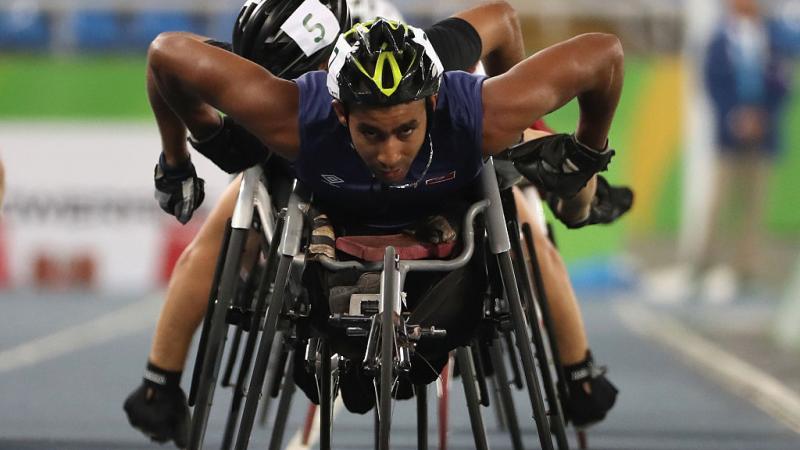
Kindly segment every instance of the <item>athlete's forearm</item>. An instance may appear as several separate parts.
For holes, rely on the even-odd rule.
[[[579,36],[547,48],[526,59],[504,74],[487,80],[483,86],[484,116],[484,145],[486,153],[493,154],[519,141],[519,134],[535,120],[577,98],[580,106],[580,118],[577,135],[581,142],[593,148],[603,148],[621,92],[623,76],[623,52],[619,41],[614,35],[593,33]]]
[[[162,97],[153,79],[152,73],[148,68],[147,75],[147,89],[148,99],[158,127],[161,139],[161,150],[164,155],[166,163],[171,166],[177,166],[189,159],[189,153],[186,146],[186,128],[184,124],[175,114]]]
[[[579,141],[595,149],[605,149],[607,142],[608,134],[621,94],[624,76],[624,58],[621,44],[615,36],[605,34],[596,45],[597,56],[589,61],[593,64],[589,67],[592,71],[586,83],[586,88],[577,96],[580,109],[580,116],[576,134]]]
[[[221,125],[221,119],[218,112],[208,105],[203,103],[196,105],[196,110],[190,111],[186,108],[179,108],[180,116],[168,104],[161,94],[156,84],[152,71],[148,68],[147,75],[147,90],[149,102],[159,129],[162,145],[162,152],[168,165],[176,166],[190,158],[186,143],[186,133],[187,127],[195,139],[202,140],[214,134]]]
[[[516,12],[511,5],[504,1],[493,1],[456,14],[455,16],[463,19],[472,25],[480,37],[482,46],[481,59],[488,76],[498,75],[505,72],[524,59],[524,45],[519,20]]]

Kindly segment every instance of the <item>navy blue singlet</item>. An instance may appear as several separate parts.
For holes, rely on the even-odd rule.
[[[433,143],[433,160],[427,173],[415,188],[391,189],[382,184],[372,173],[354,149],[347,129],[339,123],[331,103],[332,99],[326,87],[326,72],[318,71],[305,74],[296,80],[300,92],[299,127],[301,148],[294,165],[298,178],[313,191],[315,201],[338,226],[363,226],[379,230],[396,230],[442,210],[471,191],[482,166],[482,126],[483,114],[481,90],[485,77],[472,75],[465,72],[446,72],[442,80],[431,131]],[[412,183],[419,179],[428,161],[429,149],[427,140],[413,162],[405,181],[397,184]]]

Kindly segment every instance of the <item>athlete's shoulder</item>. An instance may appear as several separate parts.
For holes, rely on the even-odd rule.
[[[481,92],[482,84],[485,76],[471,74],[463,71],[449,71],[444,72],[440,87],[438,103],[444,108],[452,110],[468,109],[472,109],[482,104]]]
[[[465,90],[472,94],[476,89],[479,93],[482,84],[486,76],[474,74],[463,71],[445,71],[443,75],[440,87],[440,93],[450,94],[455,92],[455,95],[466,94]]]
[[[315,71],[306,73],[294,80],[299,89],[299,117],[302,125],[304,123],[327,119],[330,115],[332,111],[332,98],[328,91],[326,82],[327,74],[325,71]]]
[[[437,114],[437,125],[440,120],[449,124],[448,132],[455,130],[471,140],[472,144],[477,145],[482,141],[482,121],[483,117],[482,84],[485,77],[461,71],[449,71],[444,73],[436,106]]]
[[[320,70],[308,72],[293,80],[302,89],[315,89],[326,88],[327,72]]]

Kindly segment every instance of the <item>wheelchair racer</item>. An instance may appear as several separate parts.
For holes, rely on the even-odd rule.
[[[174,404],[179,403],[182,398],[182,395],[176,395],[175,393],[180,391],[177,385],[179,381],[180,377],[180,369],[183,364],[183,360],[185,359],[186,351],[188,347],[188,342],[191,338],[191,334],[202,316],[202,312],[201,310],[193,324],[191,324],[187,339],[185,339],[185,346],[179,343],[175,343],[174,347],[177,347],[177,351],[174,349],[172,349],[172,359],[176,361],[172,363],[163,363],[161,362],[170,359],[170,357],[162,358],[159,362],[153,361],[159,358],[152,357],[160,353],[170,355],[170,343],[166,343],[166,345],[158,345],[160,331],[156,335],[157,337],[155,341],[154,340],[153,352],[151,352],[151,363],[148,372],[149,378],[147,375],[146,378],[152,384],[148,386],[144,386],[136,391],[140,394],[142,394],[138,396],[145,399],[148,397],[148,392],[151,400],[156,397],[162,396],[164,398],[171,397],[171,400],[164,401],[162,397],[161,402],[163,403],[158,403],[158,399],[156,399],[156,403],[153,405],[160,405],[165,407],[160,408],[165,411],[169,411],[171,409],[163,405],[169,404],[171,402]],[[405,193],[406,192],[412,192],[418,189],[419,186],[410,186],[416,184],[418,185],[422,178],[421,176],[415,179],[414,177],[400,177],[401,174],[396,173],[392,175],[392,170],[383,170],[383,173],[381,173],[382,166],[378,165],[378,169],[376,174],[383,183],[379,183],[384,186],[391,192]],[[158,165],[163,169],[168,168],[176,168],[173,166],[171,167],[170,160],[171,158],[173,163],[181,158],[173,158],[176,156],[182,156],[177,152],[171,152],[168,150],[178,148],[182,148],[183,141],[181,137],[180,143],[181,141],[181,146],[173,145],[175,146],[164,145],[164,154],[162,160],[162,164]],[[225,216],[225,212],[229,216],[232,209],[232,199],[236,196],[232,194],[228,194],[225,198],[212,214],[212,218],[216,215]],[[614,49],[615,45],[615,40],[610,38],[606,36],[587,36],[579,39],[585,40],[588,42],[601,41],[605,40],[610,42],[602,45],[596,44],[594,45],[600,45],[601,49],[604,45],[606,46],[605,51],[610,54],[616,53]],[[416,113],[417,126],[413,129],[407,129],[403,131],[405,137],[409,137],[414,136],[419,141],[420,128],[421,124],[419,123],[427,120],[429,115],[433,113],[429,111],[422,115]],[[180,308],[172,308],[171,313],[169,304],[174,302],[167,301],[167,304],[162,312],[162,318],[159,324],[159,329],[163,328],[161,323],[165,322],[165,316],[175,315],[179,316],[186,315],[187,310]],[[155,43],[164,46],[165,40],[170,41],[177,41],[176,44],[181,44],[178,46],[182,46],[188,43],[188,40],[192,40],[188,36],[182,35],[164,35],[160,40]],[[171,394],[162,394],[163,391],[158,390],[164,387],[161,384],[153,383],[153,379],[162,380],[166,381],[166,384],[171,384],[172,391],[170,389]],[[171,84],[167,80],[161,79],[155,84],[162,83],[158,85],[159,90],[156,92],[160,93],[169,92],[171,97],[174,93],[171,93],[169,88],[164,88],[167,84]],[[343,110],[344,114],[337,116],[341,119],[343,118],[345,123],[347,122],[351,113],[353,117],[357,119],[360,114],[365,111],[355,111],[348,112]],[[198,137],[204,136],[203,130],[198,130],[199,126],[192,129],[191,123],[192,125],[192,120],[183,119],[185,123],[190,126],[193,136]],[[192,284],[185,281],[181,282],[180,277],[174,277],[171,284],[170,292],[172,292],[174,286],[184,284]],[[431,134],[429,133],[423,133],[423,140],[428,142],[429,147],[432,151],[439,148],[438,139],[436,144],[432,144],[429,142],[430,138],[429,136],[424,136],[424,134]],[[209,289],[208,285],[199,287],[196,291],[203,291],[204,286],[205,293],[203,294],[195,295],[195,297],[202,299],[206,298]],[[399,27],[396,29],[392,29],[392,25],[384,21],[382,26],[384,30],[388,29],[389,36],[393,32],[397,32],[397,30],[404,27]],[[151,68],[156,69],[149,73],[154,75],[161,76],[163,72],[161,72],[161,68],[157,65],[155,66],[151,65]],[[484,41],[484,46],[488,43],[485,35],[481,34],[480,36],[476,35],[475,36],[478,40],[478,47],[480,50],[481,40],[482,37]],[[164,129],[166,128],[164,120],[159,120],[159,125],[162,132],[162,137],[165,137]],[[182,261],[179,265],[178,271],[180,271],[180,266],[185,264],[186,260],[192,260],[196,259],[190,255],[185,258],[182,258]],[[222,231],[221,229],[222,225],[218,223],[218,229],[211,230],[215,232],[209,233],[212,234],[221,235]],[[219,237],[215,238],[217,243],[211,246],[213,252],[216,252],[219,246],[218,243],[220,238]],[[405,106],[402,103],[398,106],[394,106],[387,109],[390,110],[395,110],[399,107],[404,107],[412,105],[414,103],[410,104],[406,103]],[[184,180],[194,180],[198,179],[194,175],[192,170],[192,174],[188,176],[184,176]],[[208,277],[202,278],[195,278],[194,283],[202,285],[203,283],[197,281],[200,280],[206,279],[210,280],[210,273]],[[408,183],[393,183],[401,178],[409,178]],[[430,109],[433,105],[431,104],[435,101],[431,97],[431,99],[424,102]],[[402,142],[406,139],[401,139],[402,136],[394,136],[389,139],[398,141]],[[476,25],[474,29],[471,29],[472,33],[475,33],[475,29],[482,29],[478,21],[474,21]],[[574,198],[566,202],[567,206],[571,204],[580,203]],[[212,229],[210,228],[208,222],[204,228],[205,231],[201,231],[201,235],[208,234],[206,228]],[[203,50],[201,53],[205,52],[207,46],[204,45],[194,40]],[[155,57],[158,52],[156,51],[158,46],[154,44],[153,52],[152,50],[151,54]],[[561,210],[563,216],[567,216],[569,208],[568,207]],[[282,149],[282,153],[287,156],[288,156],[292,153],[286,149]],[[164,432],[160,434],[168,439],[170,436],[170,432]],[[351,103],[349,106],[353,107],[354,106],[356,110],[361,106],[356,103]],[[206,264],[213,264],[209,261],[213,261],[217,258],[210,257],[212,258],[207,258]],[[470,64],[464,65],[461,67],[469,67],[477,58],[473,56],[472,60]],[[434,67],[436,62],[431,59],[428,67]],[[212,119],[216,120],[215,127],[218,127],[218,116],[214,115]],[[474,164],[481,159],[479,158],[474,158],[473,154],[472,164]],[[235,80],[230,80],[232,86],[238,84]],[[417,101],[416,103],[418,107],[422,106],[424,110],[427,109]],[[357,132],[363,137],[365,133],[362,130]],[[185,167],[190,167],[191,162],[184,167],[184,175],[186,172]],[[409,171],[404,168],[400,168],[396,171]],[[478,80],[475,86],[479,86],[480,82],[479,79],[471,79],[474,80]],[[431,56],[435,56],[431,51],[427,58],[431,58]],[[196,120],[194,123],[202,123],[204,121],[202,120]],[[209,54],[214,57],[212,59],[217,58],[213,52]],[[162,363],[165,369],[159,368],[160,364],[158,363]],[[590,132],[587,139],[593,139]],[[280,140],[274,143],[280,147]],[[472,142],[473,149],[477,147],[474,142]],[[341,107],[347,104],[345,100],[345,103],[340,103]],[[497,56],[502,53],[498,51],[494,56]],[[179,357],[174,357],[175,352],[179,354]],[[434,156],[438,156],[439,152],[434,152]],[[251,67],[246,69],[252,72],[253,70]],[[237,112],[233,114],[235,118],[239,113]],[[432,32],[430,36],[434,36],[436,32]],[[435,130],[431,126],[431,132],[433,133]],[[412,153],[416,153],[418,152],[413,152],[413,148],[409,150]],[[498,5],[494,5],[493,8],[499,8]],[[484,53],[489,53],[484,47]],[[475,100],[475,94],[473,91],[473,100]],[[151,102],[154,97],[151,92]],[[379,148],[378,152],[378,158],[381,152]],[[229,189],[229,192],[234,192],[234,189]],[[188,208],[189,214],[193,208]],[[185,320],[185,322],[192,322],[192,320]],[[186,103],[184,98],[183,99],[184,107]],[[222,220],[216,222],[224,222],[224,217]],[[220,64],[228,64],[226,61]],[[357,143],[356,148],[361,147]],[[214,222],[210,218],[209,223]],[[210,267],[210,271],[213,271],[213,267]],[[473,117],[473,126],[474,124],[475,117]],[[370,138],[365,140],[369,143]],[[204,309],[204,307],[196,308],[197,309]],[[471,80],[466,78],[465,78],[464,81]],[[174,100],[175,97],[173,97],[169,100]],[[521,54],[521,44],[519,48]],[[441,114],[437,113],[437,118]],[[471,168],[475,171],[475,166]],[[590,185],[588,190],[591,190],[591,185]],[[194,250],[189,250],[190,254]],[[150,433],[154,435],[157,435],[157,433]],[[175,110],[180,110],[181,107],[177,107],[179,108]],[[394,101],[400,101],[395,98]],[[226,126],[229,124],[226,120]],[[434,161],[438,164],[440,161]],[[418,110],[417,113],[423,112]],[[131,412],[132,411],[128,411],[130,416]],[[617,56],[621,58],[621,54]],[[460,74],[457,78],[461,78]],[[428,84],[436,84],[430,82]],[[613,99],[613,95],[609,96]],[[330,101],[330,97],[328,97],[328,101]],[[173,106],[171,102],[169,106]],[[204,134],[208,136],[208,132]],[[419,151],[419,147],[415,150]],[[375,183],[374,179],[371,183]],[[575,214],[575,216],[579,216],[579,214]],[[596,142],[600,139],[596,139],[595,142]],[[365,146],[370,148],[370,145]],[[588,177],[591,181],[591,176]],[[222,213],[217,213],[222,210]],[[204,305],[204,302],[199,304]],[[522,58],[519,56],[518,60]],[[183,407],[185,410],[185,403]],[[202,57],[205,58],[206,54]],[[474,138],[473,141],[478,139]],[[466,23],[470,23],[468,20]],[[481,53],[479,49],[478,53]],[[166,80],[166,84],[163,84]],[[189,101],[188,104],[192,104]],[[424,153],[423,151],[418,153]],[[486,26],[485,22],[483,25]],[[491,63],[489,67],[491,68]],[[302,84],[299,80],[298,82]],[[356,140],[354,136],[354,141]],[[446,146],[444,146],[446,151]],[[263,160],[263,155],[261,157]],[[432,165],[431,167],[436,167]],[[584,350],[586,347],[584,345]],[[449,56],[451,53],[448,53]],[[410,147],[417,146],[415,145]],[[416,171],[419,173],[419,170]],[[584,189],[585,192],[587,189]],[[301,167],[303,166],[301,163]],[[154,109],[155,111],[155,104]],[[560,340],[560,334],[559,337]],[[176,441],[177,444],[177,438]]]

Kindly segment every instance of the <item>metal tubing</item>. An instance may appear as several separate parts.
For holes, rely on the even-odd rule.
[[[239,192],[232,217],[232,229],[242,229],[246,230],[250,228],[252,223],[254,210],[255,198],[255,194],[261,178],[262,172],[260,165],[256,165],[244,171]]]
[[[475,246],[474,239],[474,221],[477,215],[485,211],[490,205],[490,201],[482,200],[475,203],[468,209],[463,222],[462,236],[463,248],[462,252],[455,258],[447,260],[417,260],[401,262],[401,270],[403,274],[410,271],[453,271],[466,265],[473,255]],[[323,256],[318,259],[321,265],[330,271],[338,271],[352,269],[367,271],[374,271],[383,270],[383,262],[362,263],[357,261],[337,261]]]
[[[498,254],[510,250],[510,240],[505,226],[505,222],[499,190],[492,157],[485,163],[481,175],[481,184],[484,195],[491,202],[486,213],[487,229],[490,250],[492,254]]]
[[[394,248],[390,246],[385,249],[384,264],[381,280],[381,295],[379,303],[379,313],[381,317],[381,347],[380,388],[380,409],[379,446],[380,450],[390,450],[391,410],[392,397],[391,393],[394,368],[393,352],[395,345],[395,328],[394,324],[395,312],[399,308],[400,298],[400,291],[399,280],[400,276],[399,261]]]
[[[323,339],[322,346],[320,366],[317,375],[321,379],[319,383],[320,389],[319,395],[320,403],[320,420],[319,424],[320,428],[320,435],[319,446],[320,450],[331,450],[331,444],[332,411],[331,364],[331,356],[329,343]]]

